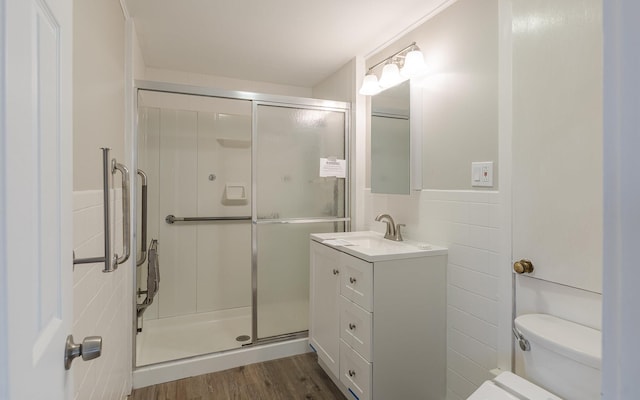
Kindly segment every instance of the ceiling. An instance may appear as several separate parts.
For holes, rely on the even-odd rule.
[[[332,74],[356,55],[366,56],[419,21],[435,9],[451,0],[171,0],[125,0],[127,11],[134,19],[143,56],[147,67],[306,87],[312,87]]]

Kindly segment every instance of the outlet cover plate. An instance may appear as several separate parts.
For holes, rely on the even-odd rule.
[[[471,175],[471,183],[472,187],[493,187],[493,164],[492,160],[487,162],[472,162]]]

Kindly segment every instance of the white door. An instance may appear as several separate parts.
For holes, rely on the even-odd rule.
[[[6,313],[0,312],[0,340],[7,356],[0,360],[0,382],[4,386],[0,391],[0,397],[12,399],[69,399],[73,393],[70,373],[64,369],[63,359],[66,336],[71,332],[72,314],[72,93],[72,0],[0,0],[0,6],[4,3],[5,48],[2,63],[4,70],[4,116],[1,112],[0,147],[0,194],[5,198],[0,203],[0,266],[2,297],[1,304],[6,302]]]
[[[533,277],[599,293],[602,287],[602,61],[602,49],[601,0],[537,1],[518,0],[513,2],[512,8],[514,21],[513,46],[513,260],[530,259],[534,265]],[[560,29],[537,29],[521,21],[565,21]]]

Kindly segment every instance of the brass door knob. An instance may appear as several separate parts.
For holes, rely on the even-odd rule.
[[[530,260],[522,259],[523,260],[516,261],[513,265],[513,269],[517,274],[529,273],[533,272],[534,268],[533,264]]]

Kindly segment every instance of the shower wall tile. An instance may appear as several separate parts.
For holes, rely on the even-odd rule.
[[[74,398],[78,400],[87,399],[126,399],[131,387],[131,335],[132,285],[131,262],[127,263],[111,273],[102,273],[103,263],[76,265],[73,272],[74,310],[73,334],[76,342],[89,335],[99,335],[103,337],[103,351],[101,357],[88,362],[76,361],[72,364],[74,375]],[[77,257],[99,256],[103,253],[102,198],[102,191],[74,192],[73,222],[74,226],[74,249]],[[115,249],[121,249],[121,201],[114,200],[111,207],[116,210],[114,231]],[[111,199],[120,199],[120,189],[112,193]]]
[[[228,110],[240,113],[236,114],[209,112],[198,112],[197,159],[197,216],[251,216],[251,210],[251,108],[249,102],[237,100],[226,100],[221,106]],[[247,221],[222,223],[205,223],[197,225],[197,279],[194,285],[197,293],[196,312],[214,311],[251,306],[251,223]],[[227,200],[225,196],[225,187],[227,183],[244,184],[247,200]],[[215,175],[215,179],[209,180],[211,174]]]
[[[392,195],[371,194],[367,188],[364,198],[366,206],[364,227],[380,230],[376,222],[371,222],[379,212],[391,213],[398,223],[407,223],[405,237],[448,247],[447,314],[447,400],[466,399],[484,380],[490,378],[489,371],[498,366],[497,352],[499,316],[499,268],[509,268],[509,249],[503,248],[503,212],[499,192],[465,190],[461,191],[425,190],[411,195],[411,201]]]
[[[160,218],[171,214],[184,217],[197,215],[197,155],[197,113],[189,111],[162,110],[160,117],[160,166],[159,173],[160,179],[159,212]],[[173,224],[159,223],[159,250],[161,265],[161,287],[157,299],[160,318],[196,312],[196,292],[193,284],[197,280],[196,263],[196,234],[197,226],[193,224]]]
[[[197,261],[198,267],[197,280],[194,284],[197,292],[197,312],[217,311],[234,308],[247,307],[251,306],[251,223],[237,222],[232,222],[198,227],[198,248]]]

